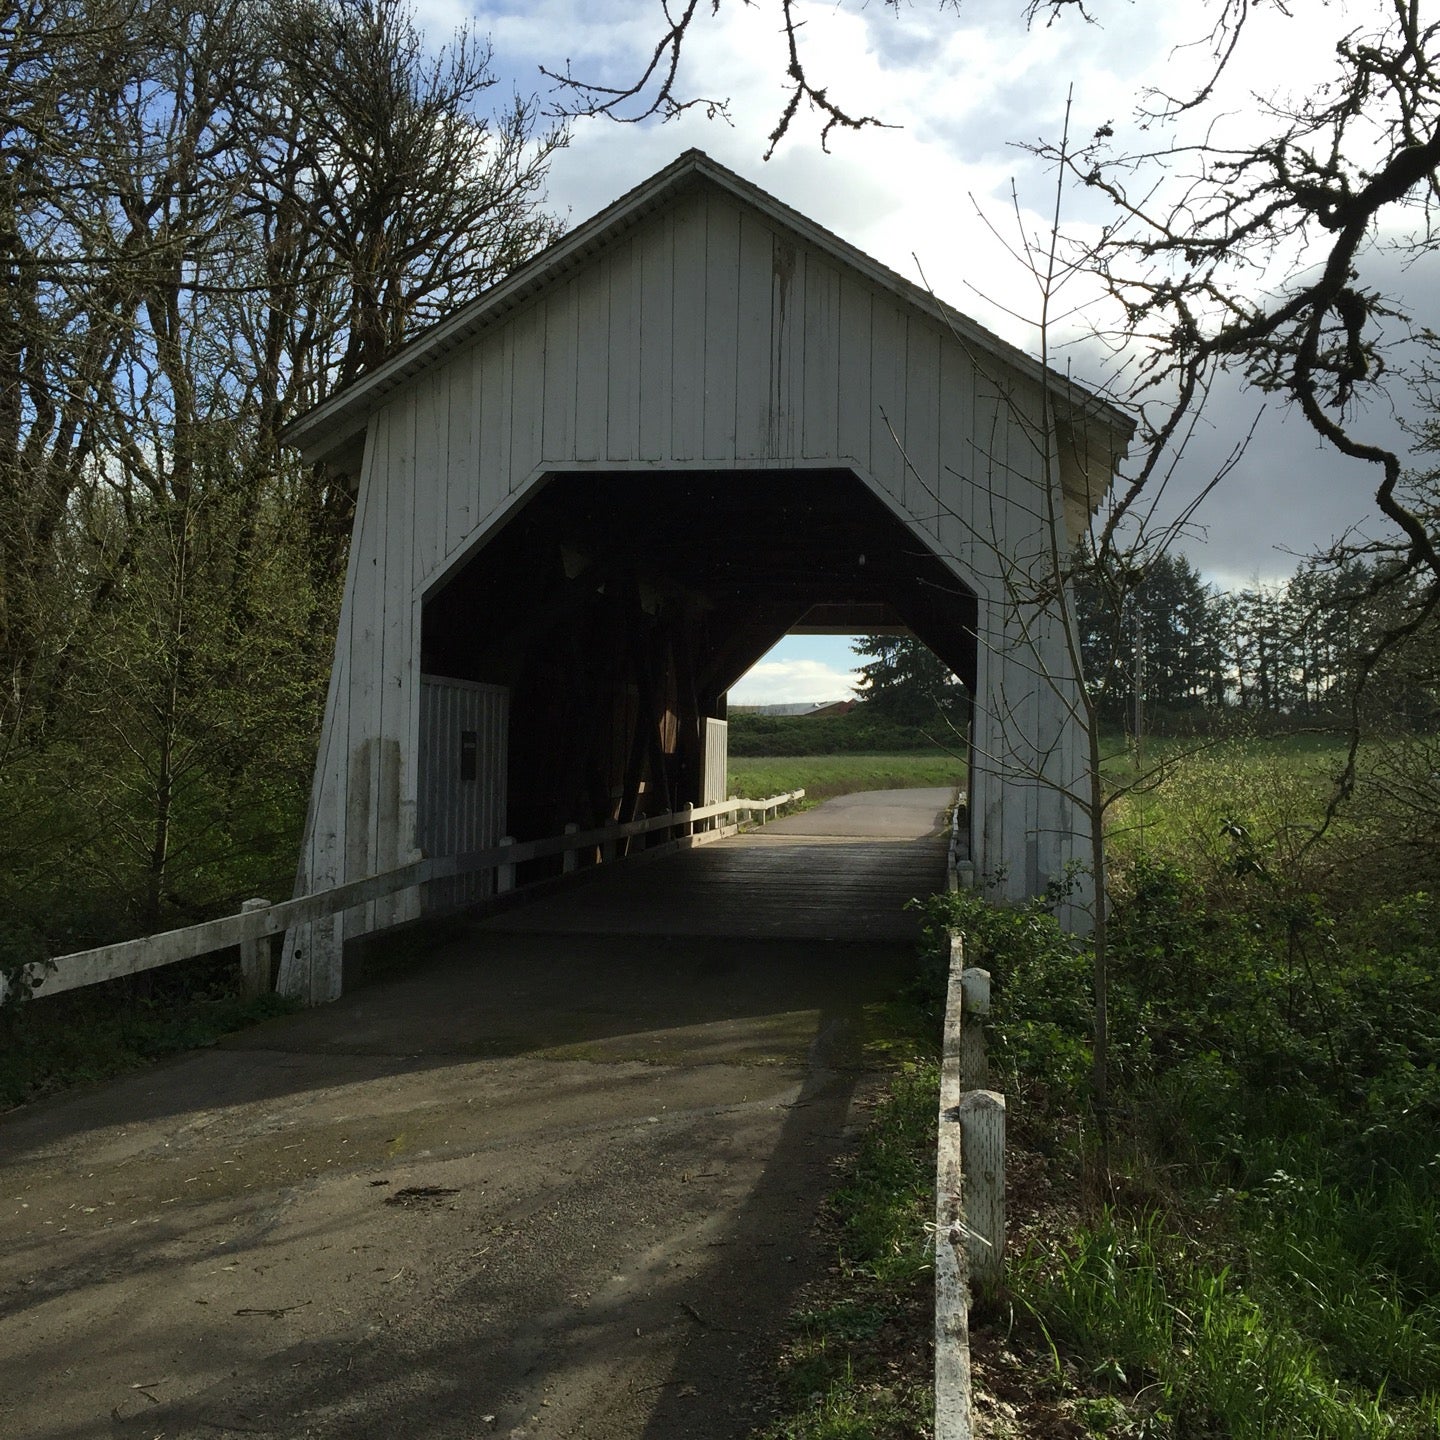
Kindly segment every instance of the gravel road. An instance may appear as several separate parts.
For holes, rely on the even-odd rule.
[[[715,845],[635,870],[469,928],[420,965],[360,988],[333,1006],[259,1026],[213,1049],[0,1117],[0,1435],[15,1440],[97,1437],[558,1437],[740,1437],[767,1413],[762,1378],[790,1304],[821,1261],[813,1213],[863,1116],[876,1079],[865,1054],[866,1007],[892,990],[912,952],[879,877],[917,894],[935,886],[943,855],[931,792],[918,792],[909,834],[874,845],[795,834],[837,896],[849,862],[875,932],[850,918],[842,938],[715,933],[707,905],[724,906],[725,874],[766,912],[752,846]],[[612,906],[605,923],[576,929],[575,908],[621,880],[671,897],[664,933],[627,933]],[[764,840],[793,886],[799,863],[773,829]]]

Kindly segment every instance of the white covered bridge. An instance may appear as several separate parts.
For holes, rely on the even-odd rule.
[[[1073,783],[1082,764],[1067,702],[1074,681],[1051,622],[1025,605],[1023,579],[1049,553],[1051,516],[1073,541],[1105,490],[1131,430],[1126,418],[694,150],[296,423],[288,435],[307,458],[359,478],[357,514],[297,892],[304,895],[432,855],[451,854],[698,805],[723,796],[725,691],[780,637],[791,630],[911,630],[962,678],[973,699],[969,841],[977,872],[1003,873],[1011,894],[1035,893],[1086,845],[1056,783]],[[419,912],[416,890],[289,932],[279,987],[317,1001],[339,994],[343,939]]]

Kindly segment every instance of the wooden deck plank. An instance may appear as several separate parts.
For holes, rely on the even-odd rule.
[[[718,936],[746,939],[788,938],[839,941],[909,940],[918,934],[918,918],[905,902],[944,888],[945,839],[887,840],[826,836],[761,836],[738,836],[645,865],[630,867],[483,922],[486,930],[534,933]]]

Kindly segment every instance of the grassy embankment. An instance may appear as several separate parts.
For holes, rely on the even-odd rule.
[[[1227,746],[1180,761],[1163,789],[1118,807],[1112,845],[1116,895],[1111,962],[1113,1138],[1110,1174],[1099,1168],[1088,1082],[1091,959],[1036,912],[1002,912],[966,897],[932,907],[967,928],[974,958],[995,975],[998,1047],[1030,1227],[1010,1265],[1015,1329],[981,1337],[978,1371],[1016,1434],[1040,1434],[1063,1419],[1072,1434],[1249,1440],[1433,1440],[1440,1431],[1440,915],[1433,894],[1437,857],[1420,815],[1386,807],[1383,790],[1362,785],[1360,799],[1324,837],[1316,829],[1341,759],[1339,744],[1310,737]]]
[[[1010,1104],[1013,1243],[1007,1303],[974,1325],[979,1408],[989,1436],[1121,1436],[1161,1440],[1434,1440],[1440,1429],[1440,909],[1432,895],[1437,855],[1423,816],[1386,810],[1378,787],[1319,840],[1315,828],[1342,757],[1337,742],[1308,737],[1229,746],[1179,759],[1166,787],[1117,806],[1112,847],[1117,895],[1112,954],[1113,1136],[1109,1174],[1101,1171],[1089,1088],[1090,957],[1039,910],[1000,910],[973,896],[932,902],[933,924],[960,923],[995,980],[994,1063]],[[852,1182],[832,1202],[839,1239],[833,1292],[800,1316],[786,1365],[791,1407],[767,1435],[793,1440],[927,1435],[927,1309],[845,1246]],[[905,1219],[881,1249],[888,1265],[921,1265],[929,1197],[917,1198],[914,1166],[929,1164],[935,1097],[932,1069],[906,1069],[866,1144],[906,1136],[912,1168],[879,1174],[880,1206]]]

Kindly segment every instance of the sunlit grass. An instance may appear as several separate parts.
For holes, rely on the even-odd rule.
[[[729,794],[756,799],[803,788],[811,800],[870,790],[961,786],[964,782],[965,764],[960,758],[939,751],[892,755],[853,754],[805,757],[732,757],[729,768]]]
[[[1012,1267],[1012,1282],[1018,1302],[1041,1321],[1052,1342],[1089,1366],[1091,1380],[1112,1390],[1138,1433],[1157,1435],[1217,1435],[1232,1440],[1419,1440],[1435,1436],[1440,1409],[1434,1396],[1396,1403],[1381,1388],[1350,1388],[1338,1377],[1324,1344],[1300,1331],[1287,1307],[1260,1303],[1225,1263],[1189,1249],[1153,1215],[1129,1218],[1109,1212],[1055,1244],[1031,1250]]]

